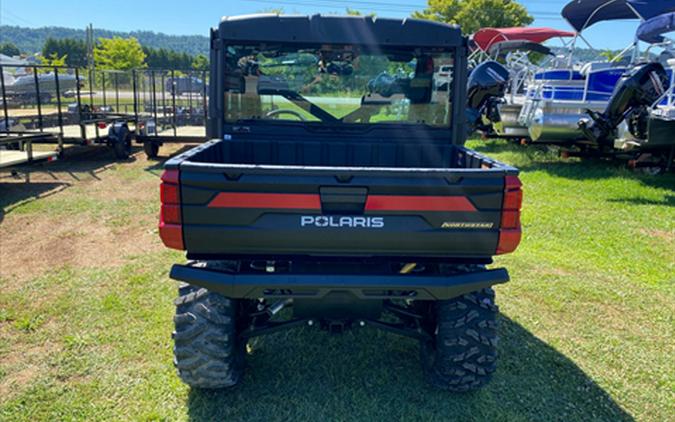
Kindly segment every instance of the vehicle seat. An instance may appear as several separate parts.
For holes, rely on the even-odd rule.
[[[580,80],[584,79],[580,72],[572,70],[559,69],[557,70],[550,70],[539,72],[535,74],[535,80]]]
[[[590,101],[608,101],[611,97],[618,82],[627,69],[623,68],[618,68],[607,68],[599,70],[593,70],[589,72],[587,79],[587,95],[586,99]]]
[[[613,64],[609,62],[590,62],[585,64],[584,64],[580,70],[580,74],[586,78],[592,72],[608,69],[613,67]]]
[[[659,56],[658,58],[658,62],[662,64],[665,67],[670,67],[675,66],[675,57],[673,52],[669,51],[662,51]]]

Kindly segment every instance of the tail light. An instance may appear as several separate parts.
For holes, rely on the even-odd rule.
[[[167,247],[180,250],[185,250],[184,246],[182,230],[180,186],[179,185],[179,170],[165,170],[161,177],[160,192],[161,206],[159,228],[160,238]]]
[[[517,176],[506,176],[500,229],[498,244],[496,254],[504,254],[512,252],[516,249],[521,239],[520,211],[522,204],[523,193],[521,188],[522,184]]]

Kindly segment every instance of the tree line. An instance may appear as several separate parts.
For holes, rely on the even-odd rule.
[[[127,70],[135,68],[198,70],[206,70],[208,66],[208,59],[202,54],[192,55],[163,48],[154,48],[143,46],[133,37],[126,38],[115,37],[111,38],[99,38],[93,50],[95,66],[105,69]],[[85,41],[76,39],[62,39],[48,38],[43,47],[42,51],[43,63],[50,65],[62,64],[73,67],[87,67],[87,45]]]
[[[119,37],[125,38],[134,37],[144,46],[159,48],[181,52],[185,52],[193,56],[200,54],[208,55],[209,45],[209,37],[202,35],[171,35],[149,31],[133,31],[127,32],[107,30],[102,28],[94,28],[95,39]],[[86,34],[84,29],[69,28],[53,26],[36,28],[27,28],[2,24],[0,28],[0,43],[10,42],[16,46],[22,53],[33,54],[41,51],[48,38],[86,40]],[[208,28],[204,27],[202,32],[206,34]]]

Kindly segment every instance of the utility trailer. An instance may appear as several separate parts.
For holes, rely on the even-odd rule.
[[[203,143],[206,139],[206,124],[208,101],[208,72],[195,70],[157,69],[146,69],[133,71],[134,85],[134,114],[137,121],[141,122],[136,138],[137,142],[142,144],[148,158],[155,158],[163,144],[170,143]]]
[[[521,239],[520,213],[522,194],[518,170],[462,146],[492,94],[502,92],[506,71],[493,62],[473,70],[467,100],[467,40],[457,27],[422,20],[326,16],[284,16],[267,14],[225,18],[211,33],[211,77],[207,127],[210,141],[166,161],[160,189],[161,207],[159,233],[166,247],[186,251],[189,262],[172,266],[171,278],[180,281],[174,321],[175,361],[181,379],[194,388],[224,388],[238,383],[244,370],[245,346],[252,337],[300,326],[316,327],[335,333],[368,325],[420,341],[424,373],[432,385],[455,392],[479,388],[489,380],[496,366],[497,310],[491,286],[509,281],[505,268],[486,269],[494,255],[514,252]],[[434,83],[435,68],[453,68],[445,84]]]
[[[27,136],[32,137],[32,144],[56,144],[59,155],[63,153],[63,145],[84,145],[103,144],[112,148],[117,158],[124,159],[129,156],[137,120],[129,110],[133,107],[132,90],[124,91],[131,80],[125,73],[105,70],[84,72],[77,68],[58,66],[20,65],[1,65],[0,90],[2,105],[2,117],[0,129],[6,136],[21,138]],[[7,145],[16,148],[21,142]]]
[[[59,140],[57,135],[47,134],[18,133],[10,133],[0,132],[0,168],[6,168],[24,164],[29,164],[37,162],[49,162],[58,159],[59,151],[34,151],[33,146],[33,142],[38,142],[48,140],[55,140],[58,144]]]
[[[207,72],[168,70],[133,70],[128,72],[96,69],[92,70],[53,66],[2,65],[0,81],[2,115],[0,119],[0,131],[11,139],[30,135],[33,143],[55,144],[60,155],[64,145],[108,145],[119,159],[126,159],[131,152],[133,141],[142,144],[148,158],[156,158],[160,145],[170,142],[197,143],[205,141]],[[20,143],[7,142],[6,146],[17,148]]]

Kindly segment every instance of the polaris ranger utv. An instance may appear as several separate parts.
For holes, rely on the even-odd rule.
[[[422,366],[431,384],[453,391],[466,391],[485,385],[496,367],[497,311],[492,285],[509,281],[506,269],[486,269],[493,255],[514,252],[521,238],[520,213],[522,194],[517,170],[462,147],[470,126],[467,117],[467,41],[457,27],[413,19],[400,20],[365,17],[257,15],[224,19],[211,33],[211,74],[208,131],[212,140],[167,161],[162,175],[160,236],[167,247],[187,251],[188,265],[173,265],[170,278],[181,281],[175,316],[175,361],[180,378],[192,387],[212,389],[232,386],[242,379],[247,341],[252,337],[305,325],[337,333],[366,325],[416,339],[421,343]],[[506,82],[495,64],[473,70],[470,88],[473,103],[480,109]],[[450,83],[436,84],[433,79],[439,67],[451,70]]]

